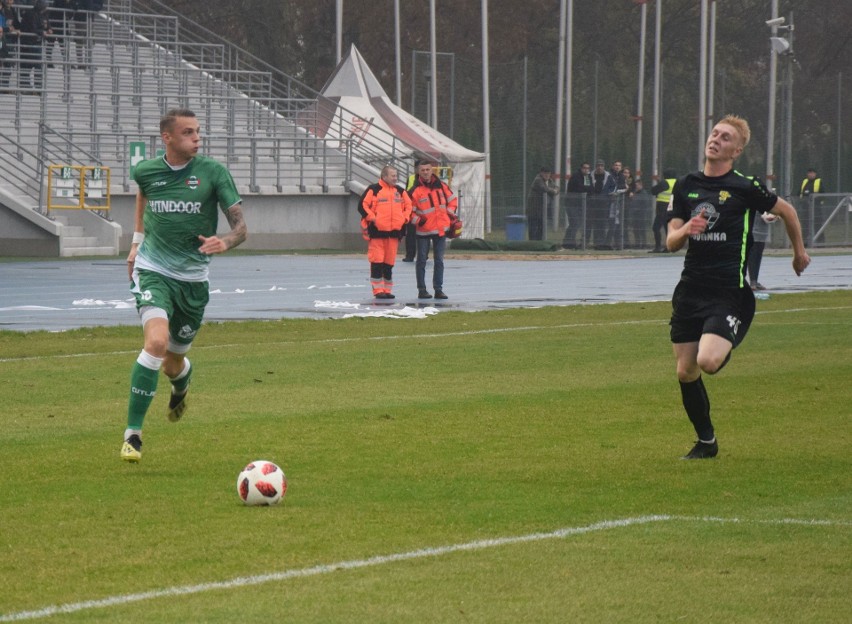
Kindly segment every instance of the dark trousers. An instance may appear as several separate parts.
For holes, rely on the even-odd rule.
[[[749,254],[747,265],[749,284],[754,287],[758,282],[759,272],[765,247],[765,242],[754,242]]]
[[[655,217],[652,226],[656,250],[662,250],[665,246],[665,242],[667,226],[666,216],[668,203],[656,201],[655,204]]]
[[[416,226],[414,223],[410,223],[405,226],[405,259],[412,262],[415,258],[417,253],[416,230]]]

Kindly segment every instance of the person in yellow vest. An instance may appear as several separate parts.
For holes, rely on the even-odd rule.
[[[655,243],[654,248],[648,253],[667,253],[663,238],[666,234],[667,228],[667,209],[672,196],[672,192],[676,181],[676,171],[668,169],[663,172],[664,178],[655,184],[651,189],[651,194],[656,195],[655,208],[655,215],[652,226]]]
[[[806,197],[813,193],[821,193],[821,178],[817,177],[817,172],[812,168],[807,170],[805,179],[802,181],[800,189],[800,197]]]
[[[806,243],[812,245],[815,243],[824,241],[824,236],[820,235],[816,240],[813,237],[814,232],[818,230],[821,224],[821,218],[822,216],[818,200],[815,198],[810,200],[810,195],[820,193],[821,191],[821,178],[818,177],[815,169],[811,168],[806,171],[806,176],[803,180],[800,187],[800,197],[808,200],[800,204],[796,207],[804,214],[802,220]],[[813,214],[810,213],[812,208]]]

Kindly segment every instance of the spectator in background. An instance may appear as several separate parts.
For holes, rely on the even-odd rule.
[[[26,90],[23,94],[38,95],[44,85],[44,62],[43,53],[47,38],[52,34],[48,18],[46,0],[35,0],[33,6],[24,12],[21,19],[21,33],[20,37],[21,55],[21,88]]]
[[[655,214],[652,226],[652,230],[655,243],[653,248],[649,253],[665,253],[668,251],[664,243],[667,225],[667,209],[672,196],[672,192],[676,181],[676,172],[670,168],[664,171],[664,179],[661,180],[650,189],[651,194],[656,196],[655,207]]]
[[[77,69],[84,69],[92,66],[92,31],[93,19],[96,11],[100,11],[103,6],[103,0],[72,0],[72,4],[75,4],[76,11],[74,15],[77,64]]]
[[[549,198],[554,197],[558,194],[558,186],[552,178],[552,171],[547,167],[542,167],[531,185],[527,200],[527,215],[529,240],[544,240],[544,226],[549,211],[547,210]]]
[[[801,184],[800,191],[800,197],[806,197],[813,193],[821,193],[821,178],[817,177],[817,173],[815,169],[811,168],[807,170],[806,175]]]
[[[808,213],[803,215],[802,220],[806,243],[813,245],[818,242],[824,242],[824,235],[819,235],[818,240],[814,239],[814,234],[821,226],[822,216],[821,211],[816,199],[811,203],[810,196],[821,192],[821,178],[819,178],[815,169],[811,168],[806,171],[806,176],[802,182],[800,188],[800,197],[809,201],[799,204],[800,210]]]
[[[60,52],[60,60],[70,61],[70,57],[68,53],[70,49],[70,42],[67,41],[66,36],[72,32],[72,26],[76,4],[76,0],[53,0],[50,9],[50,23],[54,35],[50,44],[51,54],[53,51],[53,42],[57,42]],[[51,59],[53,62],[54,55]]]
[[[583,222],[584,208],[589,197],[594,191],[594,184],[591,171],[591,167],[588,162],[584,162],[575,174],[569,178],[567,186],[566,207],[567,225],[562,244],[563,249],[576,249],[576,236],[578,232],[582,232],[581,227]]]
[[[640,179],[633,179],[628,189],[627,198],[625,205],[625,223],[627,230],[632,236],[632,242],[629,246],[639,249],[646,247],[647,213],[647,209],[649,205],[649,197],[647,193],[644,189],[644,182]],[[627,239],[627,231],[624,238]]]
[[[11,68],[10,58],[14,56],[11,51],[13,44],[13,38],[16,41],[19,34],[17,18],[13,8],[14,0],[0,0],[0,88],[4,89],[8,87]]]
[[[603,246],[603,240],[608,219],[611,196],[617,190],[616,181],[610,172],[606,170],[605,160],[598,159],[592,176],[593,182],[593,196],[587,199],[587,209],[585,238],[587,246],[591,245],[594,238],[595,246]]]
[[[766,289],[758,280],[760,268],[764,251],[766,244],[770,239],[770,225],[778,218],[770,213],[761,213],[755,217],[752,232],[754,242],[750,251],[747,262],[748,281],[753,291],[761,291]]]
[[[433,172],[433,168],[437,163],[423,161],[418,170],[418,177],[409,192],[412,201],[413,219],[416,223],[417,247],[417,256],[415,269],[419,299],[428,299],[433,297],[426,288],[425,271],[431,245],[434,252],[434,263],[432,281],[435,299],[447,299],[448,297],[443,291],[444,265],[444,255],[446,247],[446,232],[457,219],[458,199],[448,186]]]
[[[614,161],[610,172],[615,182],[615,190],[610,200],[606,219],[604,239],[604,244],[595,246],[598,248],[612,249],[621,247],[623,230],[623,214],[624,202],[628,187],[628,170],[623,169],[621,161]]]
[[[400,238],[404,236],[405,226],[409,223],[411,216],[411,201],[405,189],[397,184],[397,170],[391,166],[386,166],[381,170],[379,182],[368,187],[363,194],[358,210],[362,216],[361,229],[366,229],[369,240],[368,247],[368,260],[370,264],[370,280],[373,294],[376,299],[394,299],[392,272],[396,257]]]
[[[417,250],[416,235],[416,224],[411,220],[405,227],[405,255],[402,262],[414,262]],[[414,161],[413,173],[408,178],[406,185],[406,191],[410,191],[417,179],[419,167],[422,161],[418,159]]]

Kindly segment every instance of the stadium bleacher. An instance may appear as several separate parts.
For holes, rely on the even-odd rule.
[[[407,174],[408,164],[394,146],[393,137],[357,143],[319,137],[311,129],[337,124],[343,127],[352,122],[340,116],[322,120],[323,111],[335,109],[318,105],[318,93],[178,14],[157,0],[105,0],[103,9],[85,23],[93,62],[80,65],[79,32],[74,33],[69,12],[52,11],[50,18],[68,23],[44,51],[44,87],[38,90],[19,82],[20,49],[14,45],[5,64],[12,80],[0,93],[0,106],[7,120],[0,130],[0,206],[18,211],[29,210],[55,223],[70,220],[72,226],[88,228],[77,215],[56,215],[48,209],[45,178],[48,164],[106,166],[112,171],[110,192],[115,195],[136,193],[130,174],[132,147],[142,145],[147,158],[154,156],[161,147],[158,125],[160,116],[171,107],[188,107],[196,112],[202,127],[203,151],[229,167],[242,194],[297,195],[349,194],[376,180],[377,166],[395,162]],[[94,245],[79,251],[60,243],[61,256],[104,253],[104,245]],[[93,211],[108,220],[116,217],[92,202]],[[18,11],[27,10],[28,4],[15,5]],[[25,214],[37,226],[40,218]]]

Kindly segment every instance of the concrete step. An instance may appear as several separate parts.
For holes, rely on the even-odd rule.
[[[98,241],[97,237],[91,236],[84,236],[80,235],[74,236],[68,236],[63,233],[62,241],[64,248],[89,247],[97,246]],[[83,227],[75,228],[81,230],[81,235],[82,233]],[[68,228],[63,228],[67,231]]]
[[[72,226],[63,224],[63,229],[62,231],[64,240],[73,240],[79,237],[83,237],[85,234],[85,228],[82,226]]]
[[[63,248],[62,257],[96,256],[115,256],[118,252],[118,250],[112,247],[103,247],[92,246],[88,247],[81,247]]]

